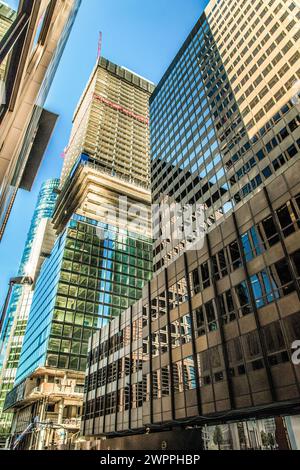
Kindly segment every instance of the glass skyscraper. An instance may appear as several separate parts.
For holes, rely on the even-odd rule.
[[[19,360],[33,293],[33,286],[26,286],[18,285],[13,288],[11,299],[8,307],[1,334],[1,349],[0,402],[0,417],[1,433],[8,433],[11,420],[11,416],[2,413],[2,409],[6,394],[13,387]],[[39,234],[39,228],[43,219],[51,219],[54,209],[57,197],[57,190],[59,186],[59,179],[52,179],[43,183],[39,193],[36,205],[27,237],[18,273],[18,277],[28,276],[30,268],[29,264],[35,242]]]
[[[198,249],[186,249],[187,241],[161,237],[163,225],[154,245],[154,278],[144,289],[142,299],[121,315],[121,321],[115,320],[94,335],[90,343],[86,375],[82,431],[92,447],[97,448],[96,440],[106,438],[107,449],[128,448],[136,429],[135,444],[153,450],[165,439],[181,448],[187,432],[177,428],[194,428],[195,434],[189,445],[195,450],[201,446],[201,426],[227,422],[235,428],[237,421],[299,413],[299,367],[292,362],[292,343],[300,337],[300,183],[300,113],[299,97],[300,59],[299,8],[294,1],[211,0],[151,96],[150,109],[153,202],[200,205],[204,212],[203,245]],[[159,438],[154,432],[171,430],[166,438]],[[299,419],[299,415],[293,419],[295,430]]]
[[[152,165],[152,186],[154,203],[159,201],[162,194],[181,204],[202,204],[207,228],[212,228],[217,223],[224,220],[230,211],[242,204],[256,191],[285,167],[290,164],[299,152],[299,102],[298,98],[300,73],[299,32],[299,9],[294,2],[233,1],[235,0],[211,1],[193,29],[152,95],[150,100]],[[178,247],[158,240],[155,246],[155,270],[159,270],[173,259],[174,253],[184,249],[183,245]]]
[[[148,238],[133,234],[122,232],[113,227],[107,229],[108,238],[101,240],[96,233],[101,224],[94,221],[74,216],[64,233],[57,241],[51,256],[44,265],[37,282],[16,379],[17,383],[26,377],[40,365],[44,365],[58,369],[85,370],[88,344],[90,335],[140,298],[143,286],[152,277],[152,245]]]
[[[149,212],[149,155],[148,100],[153,87],[151,83],[101,57],[95,68],[77,108],[62,173],[63,179],[53,219],[54,226],[60,234],[50,258],[44,265],[37,283],[18,370],[17,382],[21,381],[42,364],[60,369],[85,370],[88,339],[91,334],[140,298],[143,286],[152,276],[152,245],[149,219],[145,226],[130,230],[123,223],[122,217],[126,211],[119,207],[119,198],[125,196],[132,205],[141,201]],[[111,222],[105,211],[104,207],[112,207],[118,210],[116,219]]]
[[[75,112],[69,144],[65,151],[65,158],[58,198],[52,222],[59,236],[51,254],[44,264],[36,285],[18,368],[15,387],[7,397],[5,408],[16,407],[13,428],[16,434],[26,428],[32,412],[32,400],[37,403],[27,383],[39,380],[40,388],[46,391],[50,373],[52,380],[59,375],[76,377],[78,386],[82,385],[87,358],[88,343],[90,336],[141,298],[143,286],[151,279],[153,270],[151,221],[150,210],[151,196],[149,188],[150,179],[149,118],[149,97],[154,88],[152,84],[136,74],[105,59],[100,57]],[[53,392],[51,399],[54,404],[59,402],[66,412],[73,406],[67,393],[62,396]],[[82,405],[82,394],[77,394],[77,411]]]

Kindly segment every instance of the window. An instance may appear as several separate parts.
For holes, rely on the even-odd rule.
[[[251,333],[247,334],[243,337],[245,356],[248,361],[252,359],[257,358],[261,355],[261,350],[258,332],[256,331],[252,331]]]
[[[183,375],[184,389],[187,390],[191,390],[196,388],[196,372],[193,358],[191,355],[190,357],[184,358],[183,361]]]
[[[206,332],[205,327],[205,321],[203,309],[203,305],[195,310],[193,314],[195,325],[196,334],[198,337],[201,336],[205,335]]]
[[[279,221],[282,230],[285,237],[296,231],[293,225],[293,221],[291,217],[291,213],[292,214],[294,218],[293,207],[290,203],[288,205],[286,204],[282,206],[276,211]]]
[[[191,274],[193,290],[194,294],[198,294],[200,291],[200,280],[198,268],[191,273]]]
[[[273,353],[285,349],[285,343],[282,331],[279,322],[275,322],[263,328],[264,339],[266,348],[268,353]]]
[[[255,275],[254,275],[250,278],[251,282],[252,289],[254,296],[257,308],[264,306],[264,301],[263,296],[262,285],[261,285],[259,276],[257,274]]]
[[[279,242],[279,236],[276,229],[272,216],[270,214],[270,216],[263,220],[262,223],[263,228],[268,242],[270,247],[274,245]]]
[[[201,273],[203,288],[204,289],[210,286],[210,278],[209,271],[208,262],[201,264]]]
[[[236,316],[233,298],[232,295],[231,290],[227,290],[227,291],[219,296],[219,302],[222,318],[224,323],[228,323],[235,320]]]
[[[250,304],[250,298],[248,289],[245,281],[243,281],[243,282],[236,286],[235,288],[240,308],[240,310],[243,316],[247,315],[252,312],[252,310]]]
[[[208,302],[205,305],[206,317],[209,331],[214,331],[218,329],[218,326],[216,318],[216,313],[214,301],[213,300]]]
[[[244,253],[247,262],[253,259],[253,257],[251,245],[249,235],[250,234],[246,233],[241,236],[241,237]]]
[[[274,264],[275,268],[282,287],[283,295],[287,295],[292,292],[294,291],[294,286],[288,263],[286,259],[284,259]]]
[[[183,380],[182,369],[182,365],[181,361],[179,361],[177,362],[172,364],[173,374],[174,391],[178,393],[183,391]]]
[[[291,257],[292,261],[298,277],[300,277],[300,250],[298,250],[292,254]]]
[[[235,241],[229,245],[229,251],[232,265],[233,269],[234,270],[240,267],[242,263],[241,264],[241,260],[240,253],[238,243]]]
[[[170,375],[170,370],[169,366],[165,367],[162,367],[161,372],[161,390],[162,396],[170,396],[171,391],[170,388],[171,384]]]
[[[291,345],[295,340],[299,340],[300,336],[300,318],[299,313],[296,313],[284,319],[284,324],[285,330],[287,334],[287,340]]]

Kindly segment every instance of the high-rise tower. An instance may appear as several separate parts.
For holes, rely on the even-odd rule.
[[[150,183],[149,130],[149,97],[154,88],[153,84],[123,67],[116,65],[104,58],[100,58],[92,74],[74,115],[72,131],[69,144],[65,151],[65,160],[61,177],[62,187],[81,154],[88,155],[91,160],[98,164],[101,169],[112,175],[120,176],[128,181],[148,188]]]
[[[202,207],[205,220],[203,246],[196,250],[186,250],[186,239],[176,245],[177,239],[158,237],[154,247],[154,267],[156,274],[144,290],[141,300],[93,336],[89,345],[89,357],[86,376],[82,432],[96,449],[95,439],[106,436],[107,449],[121,448],[122,442],[109,437],[126,434],[124,448],[130,447],[133,429],[138,435],[134,442],[142,448],[156,449],[167,442],[171,448],[181,448],[184,441],[198,450],[201,442],[200,426],[228,422],[232,427],[235,445],[239,446],[237,420],[299,413],[300,394],[299,367],[293,360],[293,342],[300,338],[300,183],[300,118],[298,81],[300,77],[299,26],[300,11],[297,2],[271,0],[260,1],[211,0],[153,93],[150,102],[153,202],[168,201]],[[172,428],[177,431],[154,436],[156,430],[166,431]],[[290,421],[296,431],[299,414]],[[96,379],[108,373],[105,384]],[[191,430],[178,431],[179,424]]]
[[[55,1],[43,0],[20,0],[18,10],[13,23],[0,42],[0,62],[5,61],[7,65],[5,71],[4,80],[1,84],[0,117],[0,241],[4,232],[19,188],[30,191],[54,127],[57,116],[43,108],[54,76],[80,6],[82,0],[59,0]]]
[[[54,231],[51,225],[51,221],[57,197],[57,190],[59,186],[59,179],[53,179],[45,182],[42,186],[38,196],[37,202],[26,241],[18,273],[19,278],[27,277],[31,279],[30,284],[24,285],[18,285],[14,287],[1,332],[1,361],[0,384],[0,418],[1,436],[9,434],[11,419],[11,415],[3,413],[3,406],[6,394],[13,386],[16,374],[29,313],[35,286],[34,284],[39,272],[41,265],[46,257],[50,255],[55,239]]]
[[[150,100],[152,164],[152,181],[153,201],[158,202],[162,196],[184,205],[202,204],[208,231],[225,219],[232,210],[240,206],[286,167],[292,164],[299,151],[299,100],[298,95],[300,90],[299,9],[295,2],[264,1],[242,2],[224,0],[210,2],[156,88]],[[184,251],[184,242],[178,246],[170,240],[157,239],[155,246],[154,268],[156,272],[171,263],[175,256]]]
[[[152,278],[151,199],[149,187],[150,179],[149,172],[150,166],[148,101],[154,86],[148,81],[128,70],[101,58],[97,64],[76,110],[69,144],[65,152],[65,158],[59,195],[53,219],[54,226],[59,236],[49,259],[44,263],[36,286],[18,369],[15,389],[7,397],[6,408],[12,407],[18,410],[14,420],[13,431],[16,435],[21,432],[32,415],[31,403],[34,398],[34,391],[30,385],[38,382],[42,395],[46,397],[52,406],[52,419],[57,413],[58,425],[69,415],[75,419],[79,418],[83,394],[83,377],[87,359],[88,340],[92,334],[138,300],[142,294],[142,287]],[[56,378],[72,385],[64,392],[55,385],[49,396],[49,379],[55,383]],[[35,445],[38,449],[48,439],[40,433]],[[38,403],[34,413],[47,418],[47,410],[39,409]]]

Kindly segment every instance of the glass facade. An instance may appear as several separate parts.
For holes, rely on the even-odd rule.
[[[44,264],[36,287],[17,374],[17,383],[26,377],[41,364],[60,369],[85,370],[89,336],[140,298],[144,284],[152,278],[152,242],[145,237],[117,229],[80,216],[74,215],[67,228],[57,241],[51,256]]]
[[[295,84],[300,77],[299,27],[300,14],[295,2],[275,0],[211,0],[150,98],[150,134],[152,154],[152,195],[154,204],[167,201],[201,206],[205,213],[205,235],[201,249],[186,250],[185,241],[178,246],[161,236],[154,244],[154,266],[155,276],[144,291],[142,300],[122,314],[119,321],[114,321],[93,336],[90,346],[85,388],[83,430],[86,436],[113,436],[149,429],[154,432],[180,423],[191,426],[219,420],[244,419],[250,410],[253,417],[268,412],[270,416],[296,410],[299,402],[299,372],[291,359],[293,341],[299,337],[300,288],[299,283],[299,190],[300,119],[299,92]]]
[[[194,205],[202,204],[205,211],[206,228],[210,229],[256,190],[299,155],[300,147],[300,133],[299,102],[293,99],[293,85],[300,77],[299,60],[299,37],[286,21],[286,15],[276,17],[273,2],[265,8],[272,15],[267,27],[263,24],[264,14],[261,19],[253,10],[255,6],[246,1],[240,3],[224,0],[218,3],[218,8],[225,10],[223,23],[217,21],[214,15],[207,10],[200,18],[154,92],[150,100],[150,115],[152,162],[152,186],[154,203],[159,201],[163,193],[178,203]],[[245,80],[238,81],[239,74],[232,74],[240,62],[233,62],[224,45],[232,48],[232,58],[239,52],[243,56],[247,53],[241,50],[245,40],[251,43],[249,50],[262,43],[263,31],[267,33],[263,43],[264,55],[268,55],[268,44],[279,44],[286,52],[286,61],[281,51],[280,62],[276,61],[265,72],[262,52],[250,55],[246,64],[253,72],[247,74],[248,84],[261,72],[261,81],[265,85],[261,93],[247,89]],[[156,241],[154,262],[155,270],[159,270],[173,259],[160,241]],[[249,16],[252,21],[244,25],[243,31],[238,30],[235,20],[240,11],[244,17]],[[226,37],[221,27],[227,21],[236,29],[235,41],[229,33]],[[292,17],[297,13],[286,5],[281,9]],[[248,117],[253,115],[257,105],[260,114],[249,121]],[[249,102],[250,91],[254,93],[256,99]],[[281,43],[276,37],[280,32],[284,39]],[[275,92],[280,85],[281,95]],[[284,65],[286,73],[279,72]],[[272,106],[265,103],[267,99],[272,102]],[[263,2],[259,2],[258,8],[262,8]],[[237,7],[237,12],[230,10]],[[286,42],[291,46],[286,49]],[[211,7],[216,2],[210,2]],[[243,104],[246,99],[247,107]]]
[[[1,371],[0,382],[0,419],[2,432],[8,432],[11,418],[8,414],[2,414],[2,409],[6,394],[12,387],[14,382],[27,322],[27,316],[32,298],[32,291],[31,287],[25,286],[14,286],[11,298],[7,311],[1,335],[1,360],[0,367]],[[25,276],[33,246],[42,219],[49,219],[52,217],[57,197],[56,191],[59,186],[59,179],[53,179],[45,182],[42,186],[38,196],[37,202],[26,241],[18,273],[18,276]]]

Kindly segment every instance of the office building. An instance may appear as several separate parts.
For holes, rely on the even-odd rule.
[[[45,182],[42,186],[38,196],[37,202],[26,241],[18,273],[18,276],[22,281],[25,277],[31,280],[27,283],[16,285],[13,289],[6,313],[2,312],[5,316],[1,333],[1,363],[0,386],[0,415],[1,439],[9,435],[12,415],[3,413],[3,406],[6,395],[13,386],[15,379],[27,322],[36,281],[42,264],[46,257],[49,256],[53,247],[55,238],[54,230],[51,226],[51,221],[57,197],[57,190],[59,186],[59,179],[53,179]]]
[[[299,336],[299,190],[298,173],[300,164],[298,159],[293,165],[267,185],[267,193],[261,191],[207,235],[203,249],[197,252],[190,251],[182,255],[165,270],[155,277],[144,290],[143,299],[93,336],[89,350],[89,360],[86,380],[83,434],[94,439],[101,436],[110,437],[124,433],[163,430],[182,424],[187,426],[241,420],[251,417],[262,418],[295,413],[299,405],[299,369],[291,362],[292,344]],[[240,239],[257,233],[257,240],[247,252]],[[284,223],[280,221],[280,213],[292,207],[294,211]],[[215,260],[224,255],[227,263],[217,270]]]
[[[54,2],[35,0],[31,1],[21,0],[15,20],[0,43],[0,61],[6,60],[5,80],[2,84],[2,96],[0,110],[0,240],[3,235],[18,189],[30,190],[36,175],[56,122],[57,116],[43,108],[51,84],[77,13],[81,0],[61,0]]]
[[[294,2],[233,1],[225,0],[218,2],[210,2],[155,90],[150,101],[151,124],[152,178],[153,202],[159,202],[167,197],[180,204],[201,204],[204,210],[206,229],[208,230],[225,219],[234,208],[238,207],[270,178],[297,155],[299,134],[299,81],[300,77],[299,28],[299,9]],[[154,260],[155,271],[159,271],[184,250],[184,241],[179,244],[158,238],[155,245]]]
[[[156,432],[203,426],[256,418],[261,419],[298,413],[299,405],[299,367],[291,361],[293,340],[299,339],[300,296],[299,222],[300,120],[297,82],[299,78],[299,10],[295,2],[212,0],[198,21],[152,95],[150,102],[153,201],[198,205],[204,210],[205,234],[202,247],[197,250],[186,250],[187,240],[156,238],[154,249],[154,278],[144,289],[143,298],[115,320],[94,335],[90,341],[88,366],[86,376],[82,433],[95,447],[130,448],[131,443],[140,448],[157,448]],[[192,444],[196,450],[203,445],[200,431]]]
[[[65,159],[60,190],[53,218],[53,224],[59,236],[50,257],[44,264],[37,282],[24,341],[14,389],[6,398],[5,409],[15,409],[13,428],[14,440],[18,439],[37,412],[40,422],[46,422],[48,410],[31,407],[37,399],[36,390],[37,383],[42,396],[51,407],[52,419],[56,426],[67,426],[61,419],[72,416],[78,428],[67,429],[72,435],[79,431],[88,343],[89,337],[141,297],[143,286],[152,278],[152,241],[149,180],[150,161],[148,115],[148,101],[154,85],[135,74],[100,57],[76,110],[69,145],[65,152]],[[69,397],[69,389],[49,391],[49,374],[55,382],[63,377],[64,383],[72,382],[73,391],[81,388],[81,392]],[[48,429],[44,437],[40,428],[37,440],[32,443],[28,435],[19,446],[35,448],[46,445],[53,430]],[[135,223],[138,211],[140,223]],[[57,438],[54,445],[60,447]],[[59,415],[59,406],[64,409]]]

